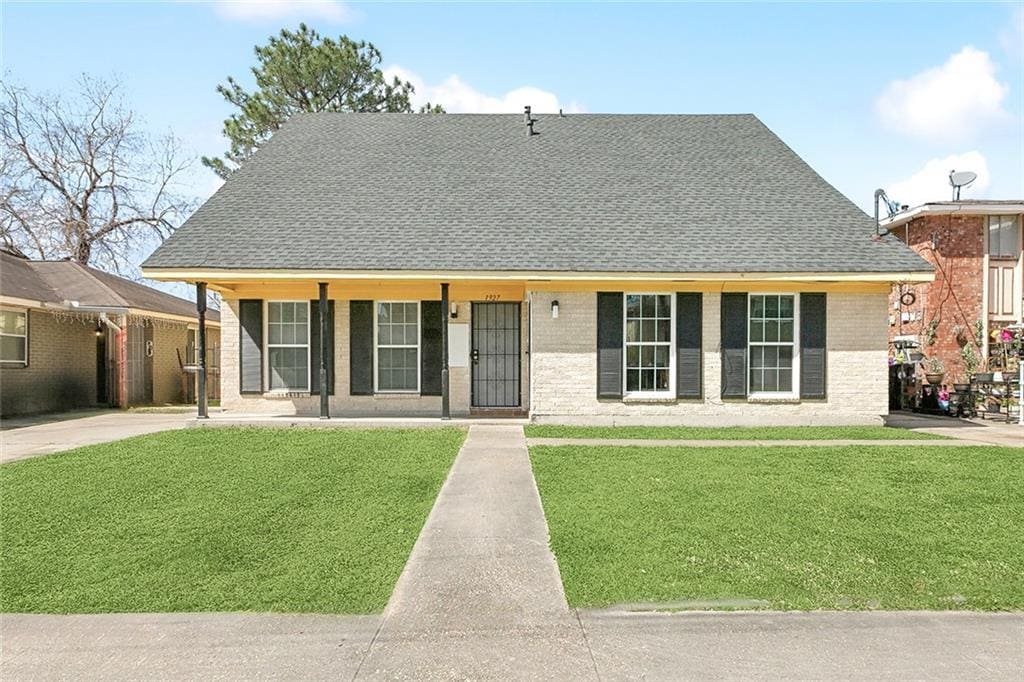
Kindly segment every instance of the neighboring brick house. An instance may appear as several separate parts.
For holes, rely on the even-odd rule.
[[[208,286],[223,296],[222,406],[240,412],[356,416],[528,414],[534,421],[723,424],[877,423],[887,410],[885,305],[893,281],[930,282],[933,268],[895,238],[874,239],[875,223],[810,168],[754,116],[581,115],[530,117],[504,115],[308,114],[291,119],[142,265],[146,277]]]
[[[71,261],[34,261],[0,250],[0,415],[7,416],[103,405],[134,405],[180,403],[193,392],[182,367],[195,343],[196,320],[194,303]],[[212,313],[210,339],[214,345],[219,338],[219,315]]]
[[[1024,305],[1022,243],[1022,220],[1024,201],[961,200],[929,203],[901,212],[881,224],[935,267],[935,281],[925,283],[897,282],[889,296],[889,342],[901,337],[916,340],[923,355],[943,362],[949,383],[968,381],[966,361],[977,362],[979,369],[999,370],[1010,369],[999,344],[993,342],[993,333],[1022,320]]]

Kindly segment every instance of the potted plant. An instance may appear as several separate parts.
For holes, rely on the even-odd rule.
[[[925,376],[929,384],[934,385],[940,385],[944,379],[945,373],[945,369],[943,364],[938,357],[933,357],[926,360],[925,365]]]

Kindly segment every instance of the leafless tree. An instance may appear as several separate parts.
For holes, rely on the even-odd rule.
[[[121,273],[131,268],[132,260],[147,243],[167,237],[194,207],[194,201],[178,193],[178,183],[193,164],[171,133],[157,139],[144,132],[131,111],[124,106],[117,83],[82,77],[75,92],[67,96],[35,93],[4,82],[0,97],[0,246],[31,257],[51,259],[66,258]]]

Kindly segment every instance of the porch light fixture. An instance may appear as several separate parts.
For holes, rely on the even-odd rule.
[[[455,301],[450,304],[450,316],[453,320],[458,318],[458,305]]]
[[[559,316],[559,300],[553,300],[551,304],[551,311],[552,319],[557,319]]]

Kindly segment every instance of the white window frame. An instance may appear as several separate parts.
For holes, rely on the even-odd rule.
[[[676,398],[676,296],[674,292],[656,291],[630,291],[622,294],[622,302],[623,319],[622,326],[623,351],[622,368],[622,386],[623,396],[627,398],[652,399]],[[627,345],[661,345],[666,342],[627,342],[628,321],[627,316],[627,296],[668,296],[670,301],[670,338],[668,342],[669,346],[669,388],[664,390],[647,390],[627,391],[628,360]]]
[[[25,316],[25,334],[16,334],[0,332],[0,336],[7,336],[17,338],[23,338],[25,342],[25,358],[22,360],[0,360],[3,365],[18,366],[26,367],[28,365],[29,351],[29,337],[30,333],[29,324],[29,310],[25,308],[2,306],[0,310],[11,313],[22,314]]]
[[[747,310],[746,319],[747,345],[745,366],[747,395],[749,399],[800,399],[800,294],[794,292],[772,291],[770,292],[749,292],[747,296]],[[752,302],[754,296],[782,296],[793,297],[793,342],[752,342],[750,332],[752,313]],[[788,391],[764,391],[752,392],[750,388],[751,364],[751,354],[750,350],[753,345],[782,347],[791,345],[793,349],[792,376],[792,389]]]
[[[373,363],[374,393],[387,394],[419,394],[422,386],[422,348],[422,325],[421,302],[417,300],[389,300],[375,300],[373,312],[373,338],[374,350]],[[379,385],[379,320],[378,316],[380,304],[396,304],[416,304],[416,322],[417,326],[416,341],[416,370],[417,382],[415,389],[388,389],[380,390]],[[386,344],[384,348],[413,348],[411,344]]]
[[[1019,215],[1013,214],[995,214],[986,216],[986,252],[991,259],[1002,261],[1014,261],[1019,258],[1021,251],[1021,227],[1022,219]],[[1013,232],[1014,242],[1012,252],[1010,255],[997,254],[992,252],[991,244],[992,228],[992,223],[993,219],[999,220],[1001,230],[1003,220],[1009,220],[1011,226],[1017,227]]]
[[[263,359],[265,380],[264,387],[264,392],[277,394],[300,393],[310,393],[311,389],[312,364],[311,349],[311,308],[309,300],[281,299],[264,300],[263,311]],[[307,311],[307,331],[305,344],[270,344],[269,339],[269,308],[271,303],[304,303]],[[291,388],[270,388],[271,379],[269,358],[271,346],[278,348],[307,348],[307,383],[305,389]]]

